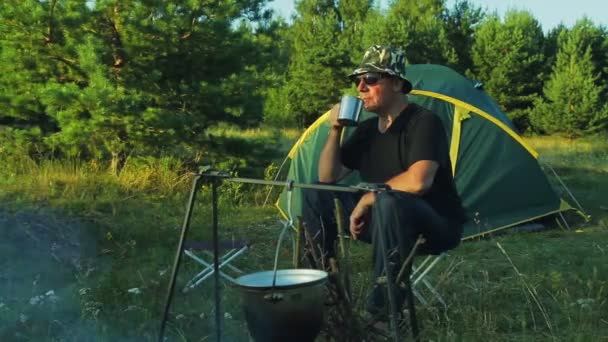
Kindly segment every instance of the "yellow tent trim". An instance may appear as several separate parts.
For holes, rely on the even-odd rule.
[[[450,158],[452,169],[452,175],[456,176],[456,167],[458,156],[460,140],[462,124],[462,120],[463,121],[470,118],[469,111],[462,107],[455,106],[453,123],[451,139],[450,146]]]
[[[499,227],[486,231],[470,235],[462,238],[461,241],[464,241],[479,237],[483,237],[484,235],[496,232],[505,229],[517,226],[527,222],[530,222],[546,216],[570,210],[577,210],[573,208],[558,208],[560,209],[550,211],[540,215],[522,220],[503,226]]]
[[[458,107],[462,107],[462,108],[475,113],[483,117],[496,125],[508,134],[519,143],[536,159],[538,158],[539,154],[520,137],[520,136],[507,126],[489,114],[478,108],[460,100],[456,99],[452,97],[433,92],[420,90],[412,90],[410,94],[416,95],[420,95],[427,96],[443,100],[451,103]]]
[[[578,208],[573,207],[567,202],[564,199],[560,198],[560,206],[559,211],[573,210],[578,214],[584,219],[586,223],[590,222],[591,218],[591,216],[586,214],[580,207]]]
[[[417,95],[422,95],[440,99],[453,104],[458,108],[459,107],[464,111],[473,112],[481,116],[495,124],[523,146],[534,158],[538,158],[539,154],[530,146],[516,133],[507,126],[489,114],[478,108],[467,103],[452,97],[433,92],[420,90],[412,90],[410,94]],[[322,115],[311,125],[310,125],[300,137],[289,152],[288,157],[292,159],[299,148],[308,137],[321,125],[326,121],[330,113],[330,109]],[[452,166],[454,172],[455,170],[455,158]],[[460,125],[460,122],[454,119],[454,123]],[[452,150],[450,150],[450,157],[452,157]],[[454,142],[454,137],[452,137],[452,142]]]
[[[280,202],[278,199],[275,203],[275,207],[279,210],[280,215],[287,221],[291,220],[290,219],[287,214],[287,213],[284,212],[280,206]]]
[[[330,114],[331,110],[329,110],[318,118],[313,124],[309,126],[294,145],[288,154],[288,158],[292,159],[302,143],[321,125],[326,121]]]

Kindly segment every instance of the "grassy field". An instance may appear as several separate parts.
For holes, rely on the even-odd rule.
[[[4,159],[0,171],[0,341],[143,341],[156,339],[166,290],[192,176],[182,165],[170,158],[131,161],[119,176],[112,175],[103,167],[93,163],[47,161],[38,164],[24,158]],[[541,153],[541,161],[550,163],[593,219],[588,223],[574,217],[574,230],[555,229],[536,233],[514,233],[480,241],[464,243],[433,271],[432,277],[449,306],[446,312],[440,306],[419,307],[424,339],[436,341],[608,341],[608,196],[608,143],[594,140],[568,140],[552,137],[535,137],[526,139]],[[268,190],[234,185],[222,187],[220,202],[220,223],[224,239],[236,236],[257,241],[251,251],[236,264],[247,271],[270,270],[281,223],[274,208],[262,206]],[[209,282],[186,294],[175,292],[167,335],[171,341],[214,341],[212,289]],[[247,333],[236,290],[224,284],[222,290],[226,341],[248,341]],[[219,127],[215,133],[234,137],[235,146],[251,141],[259,147],[269,140],[287,150],[296,133],[262,135],[260,131],[240,135],[232,129]],[[195,207],[191,238],[209,237],[209,188],[204,186]],[[356,244],[352,248],[355,262],[353,275],[357,293],[365,293],[368,279],[369,248]],[[196,270],[194,263],[185,262],[178,281],[178,290]],[[288,242],[280,251],[280,265],[289,266],[291,255]],[[277,160],[277,151],[263,150],[265,160]]]

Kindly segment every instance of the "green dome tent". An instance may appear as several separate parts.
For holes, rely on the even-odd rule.
[[[407,76],[414,86],[408,100],[430,109],[440,117],[450,144],[450,156],[457,189],[461,197],[468,219],[465,225],[464,238],[470,238],[517,225],[573,208],[557,195],[537,161],[538,153],[523,141],[508,118],[477,83],[444,66],[425,64],[408,66]],[[317,169],[319,155],[328,133],[327,112],[316,120],[303,134],[290,151],[287,158],[291,160],[287,179],[299,183],[311,183],[318,180]],[[280,195],[276,205],[284,216],[294,218],[300,216],[301,210],[300,190],[296,188],[290,193],[285,189]],[[359,183],[358,175],[354,172],[340,183],[351,185]],[[355,128],[347,128],[342,139],[347,138]],[[363,119],[371,117],[371,113],[362,113]]]

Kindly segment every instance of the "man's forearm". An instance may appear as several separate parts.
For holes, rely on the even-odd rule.
[[[438,167],[438,163],[434,161],[423,160],[417,162],[410,166],[408,170],[398,174],[393,177],[386,182],[392,189],[411,193],[417,195],[423,195],[429,190],[433,183]]]
[[[319,166],[318,165],[319,182],[332,183],[337,180],[343,169],[340,159],[340,139],[342,128],[331,127],[325,144],[320,155]]]
[[[423,194],[426,190],[421,182],[417,182],[413,181],[411,174],[405,171],[393,177],[386,182],[387,186],[388,184],[392,190],[397,190],[419,195]]]

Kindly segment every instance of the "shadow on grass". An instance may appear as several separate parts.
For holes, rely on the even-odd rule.
[[[5,341],[37,340],[43,339],[77,340],[92,335],[94,323],[82,313],[89,309],[80,299],[81,285],[80,276],[102,267],[102,260],[97,257],[97,239],[95,230],[89,225],[79,220],[67,219],[56,210],[46,209],[30,209],[10,210],[0,207],[0,288],[0,340]]]
[[[104,340],[113,341],[156,340],[170,273],[180,231],[180,223],[184,213],[183,204],[147,202],[132,199],[113,209],[98,203],[86,219],[72,217],[57,209],[38,209],[23,202],[11,209],[0,209],[0,341],[60,340],[67,341]],[[273,208],[224,208],[220,210],[221,239],[235,238],[254,240],[255,246],[235,265],[248,272],[271,269],[274,250],[281,226]],[[201,269],[192,262],[183,258],[166,336],[172,339],[198,340],[212,337],[215,328],[213,318],[213,289],[210,281],[186,294],[179,293],[189,278]],[[222,283],[224,330],[227,340],[242,341],[248,338],[243,316],[239,307],[240,297],[234,289]],[[208,203],[197,203],[189,237],[195,239],[209,239],[211,233]],[[282,266],[291,262],[290,242],[285,240],[280,256]]]

